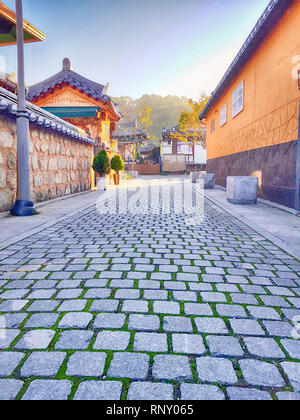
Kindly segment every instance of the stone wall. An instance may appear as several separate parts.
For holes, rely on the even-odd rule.
[[[295,207],[296,168],[296,160],[297,141],[284,143],[268,147],[261,148],[208,160],[207,167],[207,172],[216,174],[216,183],[226,188],[226,180],[228,176],[254,176],[258,178],[259,186],[259,197],[293,208]]]
[[[79,141],[49,129],[32,124],[30,127],[30,152],[32,200],[36,203],[79,192],[89,190],[91,186],[91,164],[93,149],[93,145]],[[8,115],[0,115],[0,212],[6,211],[10,210],[16,197],[17,185],[17,177],[16,120]]]

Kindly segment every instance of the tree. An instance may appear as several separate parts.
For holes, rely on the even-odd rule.
[[[109,175],[111,171],[111,168],[109,159],[105,150],[100,151],[98,154],[94,159],[93,163],[93,167],[92,165],[94,171],[99,174],[100,177],[103,177],[105,175]]]
[[[150,138],[149,143],[156,144],[158,145],[163,129],[171,127],[178,123],[178,119],[182,113],[184,111],[189,109],[189,100],[185,97],[170,96],[163,97],[159,95],[152,95],[144,94],[140,99],[135,99],[125,96],[113,99],[118,104],[120,110],[124,116],[123,122],[130,122],[140,120],[139,114],[143,114],[145,118],[145,112],[148,112],[149,119],[153,123],[148,125],[145,128]]]
[[[124,162],[120,155],[116,155],[112,158],[111,163],[111,167],[118,175],[120,171],[124,170],[125,167]]]
[[[179,119],[179,123],[178,130],[172,133],[170,133],[170,137],[178,140],[182,142],[191,142],[201,144],[205,149],[206,145],[206,134],[205,123],[199,120],[199,116],[203,110],[209,99],[209,97],[204,93],[200,95],[199,101],[193,101],[191,98],[188,103],[191,110],[185,110],[181,115]]]
[[[152,125],[153,123],[150,117],[151,113],[152,113],[152,109],[150,107],[146,107],[146,109],[139,112],[138,116],[140,120],[140,125],[145,129],[146,129]]]

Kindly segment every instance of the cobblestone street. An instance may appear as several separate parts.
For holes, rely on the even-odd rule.
[[[116,213],[99,214],[99,203],[88,208],[50,227],[0,251],[0,399],[32,399],[165,400],[235,399],[272,400],[300,399],[300,263],[254,231],[207,200],[202,211],[202,195],[192,191],[192,183],[158,180],[151,190],[140,181],[133,187],[119,192]],[[135,192],[136,214],[129,211],[118,214],[119,209],[127,206],[129,192]],[[182,184],[191,196],[184,214],[173,210],[181,208]],[[196,202],[197,213],[191,215],[190,209]],[[171,192],[169,200],[164,188]]]

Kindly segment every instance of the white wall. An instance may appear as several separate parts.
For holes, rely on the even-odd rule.
[[[163,143],[162,148],[162,155],[168,154],[172,154],[172,147],[171,143],[170,145],[167,143]]]
[[[194,163],[201,164],[206,164],[207,162],[207,151],[200,145],[195,145],[195,152]]]

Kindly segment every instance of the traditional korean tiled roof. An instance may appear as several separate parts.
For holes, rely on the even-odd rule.
[[[145,130],[141,129],[139,126],[137,121],[132,121],[134,122],[125,123],[121,123],[117,124],[115,131],[113,133],[113,137],[115,140],[124,139],[132,139],[139,138],[146,139],[148,136]]]
[[[163,139],[169,139],[172,135],[172,137],[176,135],[177,133],[180,137],[180,135],[184,135],[187,134],[180,130],[180,129],[179,125],[173,127],[168,129],[165,129],[162,131],[162,135]],[[197,130],[197,134],[202,135],[203,135],[203,131],[204,133],[206,129],[204,124],[202,125],[201,123],[201,127],[202,127],[198,132]],[[195,131],[194,130],[190,130],[191,136],[195,135]]]
[[[267,7],[253,29],[239,52],[221,80],[205,107],[199,118],[202,119],[206,117],[208,113],[214,106],[229,86],[231,82],[235,79],[241,70],[251,58],[270,32],[282,18],[286,11],[292,4],[295,0],[271,0]]]
[[[94,145],[95,143],[92,139],[84,134],[79,128],[74,126],[46,111],[40,108],[29,102],[26,102],[26,109],[29,115],[30,123],[37,125],[38,127],[42,127],[47,129],[52,130],[62,135],[66,136],[75,141],[78,141]],[[17,96],[5,89],[0,87],[0,114],[6,113],[13,118],[16,118],[17,114]]]
[[[110,102],[111,98],[106,94],[107,86],[97,83],[86,78],[74,72],[71,68],[70,60],[66,58],[63,61],[63,68],[60,72],[45,80],[37,84],[33,85],[29,87],[28,92],[27,99],[30,101],[44,93],[45,93],[59,85],[65,82],[70,85],[89,96],[90,96],[97,100],[99,99],[104,102]]]

